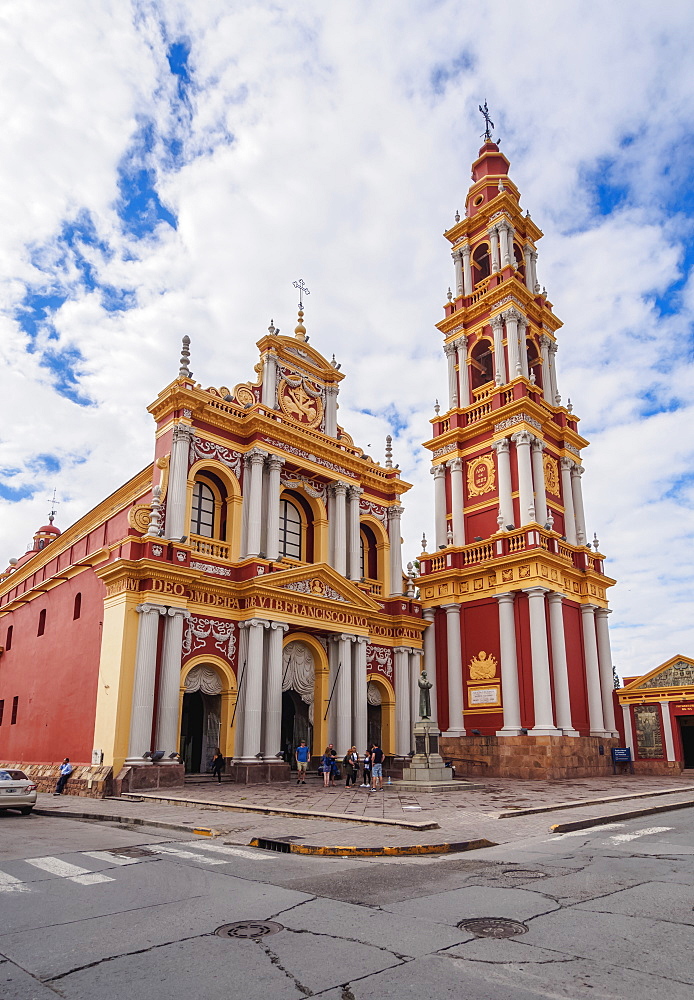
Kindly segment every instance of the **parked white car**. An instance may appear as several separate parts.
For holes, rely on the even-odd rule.
[[[21,770],[0,769],[0,811],[4,811],[9,808],[18,810],[24,815],[29,815],[36,803],[37,797],[37,785]]]

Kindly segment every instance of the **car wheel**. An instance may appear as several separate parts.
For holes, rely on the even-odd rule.
[[[32,812],[33,806],[28,806],[30,807],[23,807],[20,809],[20,813],[25,816],[28,815]]]

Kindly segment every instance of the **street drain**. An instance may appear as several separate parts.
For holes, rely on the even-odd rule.
[[[275,934],[284,929],[282,924],[272,921],[260,921],[249,920],[245,921],[238,921],[222,925],[216,929],[214,933],[218,936],[225,938],[227,937],[245,939],[255,939],[270,935]]]
[[[475,918],[462,921],[457,925],[459,929],[465,930],[479,937],[500,939],[507,938],[522,934],[528,931],[527,925],[510,919],[485,917],[487,918]]]

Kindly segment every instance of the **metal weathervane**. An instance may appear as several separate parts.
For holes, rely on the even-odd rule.
[[[484,116],[485,122],[485,131],[482,136],[487,141],[491,141],[492,137],[492,130],[495,126],[489,115],[487,102],[485,99],[484,106],[479,105],[479,111]]]
[[[293,282],[293,286],[299,290],[300,299],[299,301],[298,308],[303,311],[303,297],[310,294],[310,290],[305,286],[303,279],[298,280]]]

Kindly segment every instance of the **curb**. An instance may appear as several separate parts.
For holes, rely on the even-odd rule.
[[[133,801],[150,801],[187,806],[200,806],[222,810],[268,815],[284,816],[288,818],[332,820],[349,823],[359,823],[367,825],[388,826],[418,831],[440,829],[439,825],[435,820],[427,821],[412,821],[372,817],[354,816],[349,814],[302,810],[278,807],[252,805],[244,803],[222,803],[215,801],[188,798],[184,799],[146,794],[128,793],[121,798]]]
[[[194,827],[154,820],[122,816],[81,812],[65,812],[35,806],[32,813],[48,817],[114,823],[155,828],[195,834],[202,836],[217,836],[221,832],[211,828]]]
[[[663,812],[667,812],[686,808],[694,806],[694,799],[690,799],[684,802],[656,805],[643,809],[611,814],[603,816],[557,824],[550,826],[550,833],[556,834],[574,831],[607,824],[616,821],[639,818]]]
[[[319,846],[292,843],[287,841],[254,838],[249,842],[249,846],[271,851],[296,854],[329,857],[369,857],[392,856],[417,856],[456,853],[498,846],[495,842],[484,839],[432,845],[414,845],[389,847]]]
[[[524,816],[587,806],[615,803],[630,800],[654,797],[665,795],[690,793],[694,792],[694,785],[684,788],[666,789],[647,792],[640,792],[617,796],[610,796],[601,798],[582,800],[577,800],[549,805],[520,809],[509,810],[498,814],[497,819],[512,818],[516,816]]]

